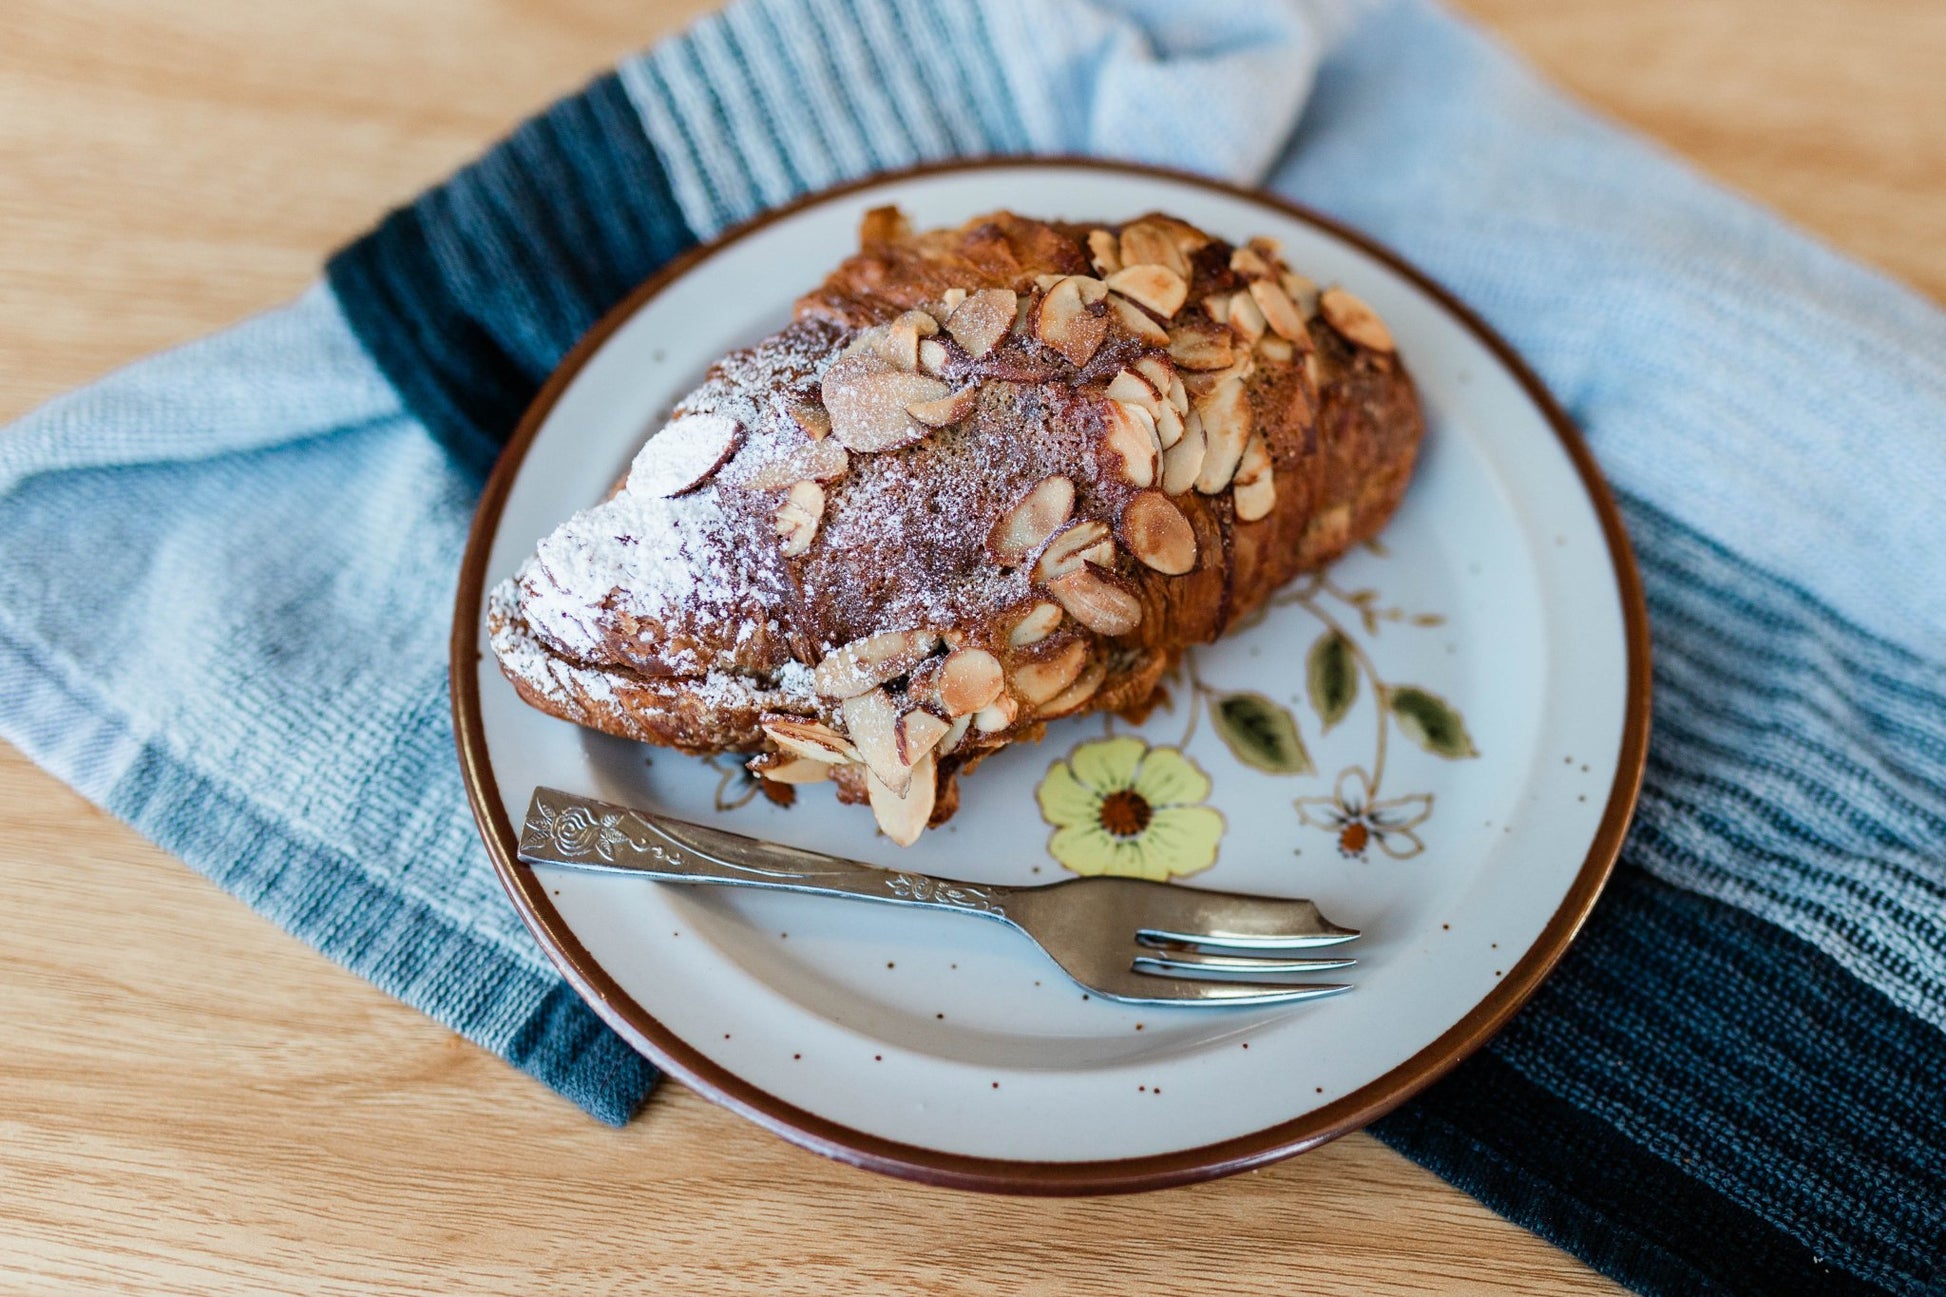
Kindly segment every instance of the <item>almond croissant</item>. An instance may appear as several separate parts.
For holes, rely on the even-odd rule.
[[[1154,214],[1118,228],[1043,222],[1003,213],[916,235],[894,208],[867,215],[858,251],[797,305],[789,327],[719,362],[644,447],[614,495],[562,524],[490,599],[490,639],[503,670],[526,701],[554,715],[615,734],[694,753],[744,752],[761,778],[793,784],[832,780],[842,801],[869,801],[883,831],[905,845],[956,809],[958,776],[1007,743],[1040,737],[1049,719],[1100,709],[1139,715],[1186,644],[1212,640],[1262,605],[1277,586],[1377,532],[1401,500],[1424,429],[1419,403],[1384,323],[1359,299],[1292,274],[1269,239],[1234,247],[1173,218]]]

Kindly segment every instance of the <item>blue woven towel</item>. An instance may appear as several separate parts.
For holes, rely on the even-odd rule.
[[[792,195],[877,169],[962,153],[1082,151],[1182,165],[1271,186],[1367,229],[1446,282],[1522,349],[1577,418],[1621,494],[1647,581],[1656,641],[1658,721],[1641,815],[1615,882],[1562,968],[1492,1047],[1377,1129],[1384,1140],[1605,1271],[1648,1292],[1946,1292],[1946,447],[1946,323],[1937,311],[1560,100],[1505,54],[1425,0],[1374,6],[1186,0],[745,0],[570,97],[332,259],[325,280],[292,305],[53,402],[0,436],[0,732],[70,783],[328,954],[529,1071],[607,1121],[625,1120],[655,1077],[564,988],[500,897],[464,809],[445,704],[444,643],[455,569],[479,476],[545,374],[604,309],[679,249]]]

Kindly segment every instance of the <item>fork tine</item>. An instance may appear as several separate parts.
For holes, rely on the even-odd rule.
[[[1278,959],[1209,954],[1191,950],[1174,950],[1157,954],[1138,954],[1133,961],[1133,971],[1151,974],[1238,974],[1248,977],[1264,977],[1315,973],[1350,967],[1357,963],[1356,959],[1346,957]]]
[[[1097,988],[1098,992],[1123,1002],[1164,1006],[1186,1004],[1221,1004],[1240,1007],[1291,1004],[1336,995],[1352,989],[1349,984],[1279,984],[1155,976],[1133,979],[1141,985],[1139,991],[1132,987]]]
[[[1189,932],[1157,927],[1138,928],[1135,939],[1145,946],[1175,950],[1225,950],[1261,954],[1292,950],[1335,946],[1354,940],[1362,934],[1357,930],[1340,928],[1325,921],[1329,931],[1310,933],[1247,933],[1228,930]]]

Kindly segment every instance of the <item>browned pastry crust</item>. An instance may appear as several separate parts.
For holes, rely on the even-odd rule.
[[[1277,586],[1377,532],[1401,500],[1424,428],[1417,397],[1384,325],[1359,299],[1292,274],[1267,239],[1236,247],[1159,214],[1118,227],[1045,223],[1003,212],[951,229],[914,234],[895,210],[868,213],[859,250],[798,304],[791,326],[718,364],[645,448],[615,496],[564,524],[489,602],[493,645],[505,673],[529,703],[585,726],[690,752],[748,751],[762,776],[791,784],[832,778],[843,801],[870,801],[887,834],[905,843],[957,806],[956,777],[1008,742],[1039,737],[1048,719],[1093,710],[1141,713],[1185,644],[1210,641],[1260,607]]]

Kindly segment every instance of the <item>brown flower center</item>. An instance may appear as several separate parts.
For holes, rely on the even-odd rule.
[[[1102,801],[1098,818],[1103,828],[1112,835],[1123,838],[1138,835],[1147,828],[1153,817],[1153,811],[1149,803],[1138,793],[1130,788],[1109,793]]]
[[[1344,827],[1340,836],[1339,843],[1341,851],[1349,855],[1362,854],[1367,847],[1370,835],[1367,826],[1361,822],[1352,822]]]

